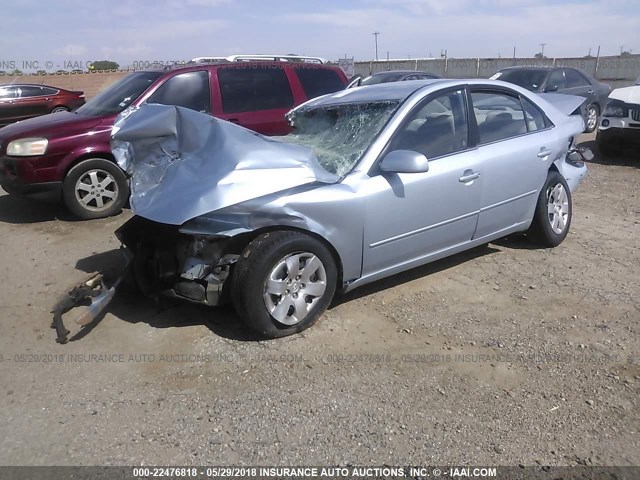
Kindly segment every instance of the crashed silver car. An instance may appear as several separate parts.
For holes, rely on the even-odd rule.
[[[232,124],[181,107],[149,105],[124,113],[113,129],[112,146],[120,165],[131,175],[131,206],[135,215],[116,234],[132,255],[132,270],[142,291],[150,295],[165,294],[208,305],[219,305],[229,300],[246,323],[261,335],[274,338],[298,332],[312,325],[330,303],[336,292],[346,292],[368,283],[517,232],[527,232],[527,236],[548,247],[560,244],[568,233],[572,215],[572,192],[586,174],[585,152],[575,149],[574,140],[584,127],[581,116],[569,116],[584,99],[556,94],[548,100],[517,86],[496,80],[441,80],[394,83],[350,89],[311,100],[287,114],[295,132],[282,138],[268,138]]]

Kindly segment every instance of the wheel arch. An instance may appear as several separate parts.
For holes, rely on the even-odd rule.
[[[337,289],[343,290],[343,262],[337,250],[328,239],[314,231],[299,227],[286,225],[271,225],[258,228],[249,232],[239,234],[230,238],[229,250],[239,254],[254,240],[261,235],[273,232],[284,232],[289,231],[302,233],[317,240],[325,246],[332,256],[336,265],[337,277],[336,281]]]
[[[80,163],[86,160],[95,159],[101,159],[106,160],[111,162],[115,165],[117,165],[115,158],[110,152],[98,151],[93,151],[89,152],[84,152],[74,157],[71,161],[67,163],[63,173],[63,179],[67,176],[70,170]]]

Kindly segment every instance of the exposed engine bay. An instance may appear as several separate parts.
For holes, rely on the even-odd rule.
[[[223,287],[232,267],[238,261],[239,253],[233,247],[239,244],[237,240],[221,236],[194,236],[181,233],[177,226],[161,224],[147,220],[141,217],[135,217],[116,231],[116,235],[134,255],[130,269],[140,290],[147,295],[161,294],[175,296],[208,305],[215,306],[223,303]]]

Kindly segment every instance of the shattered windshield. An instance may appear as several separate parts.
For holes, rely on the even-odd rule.
[[[313,151],[322,167],[329,172],[342,177],[353,168],[399,106],[400,101],[380,101],[367,103],[333,105],[294,111],[289,118],[294,129],[293,133],[278,139],[282,141],[310,147]]]

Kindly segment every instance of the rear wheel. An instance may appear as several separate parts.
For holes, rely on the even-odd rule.
[[[69,110],[69,109],[63,106],[57,106],[59,107],[55,107],[51,112],[52,113],[56,113],[65,111],[68,112]]]
[[[128,186],[126,177],[123,171],[111,161],[96,158],[85,160],[74,166],[68,173],[63,182],[63,198],[66,205],[73,214],[83,219],[93,219],[111,216],[120,212],[125,203],[128,196]]]
[[[232,301],[237,312],[251,329],[268,338],[276,338],[299,332],[313,325],[329,305],[335,292],[337,277],[336,265],[332,255],[319,240],[299,232],[281,231],[261,235],[247,246],[239,259],[232,277],[231,292]]]
[[[560,244],[566,237],[570,227],[572,215],[572,199],[570,190],[564,178],[559,172],[553,170],[548,173],[547,179],[539,195],[532,225],[527,233],[533,239],[539,243],[549,247],[554,247]]]

